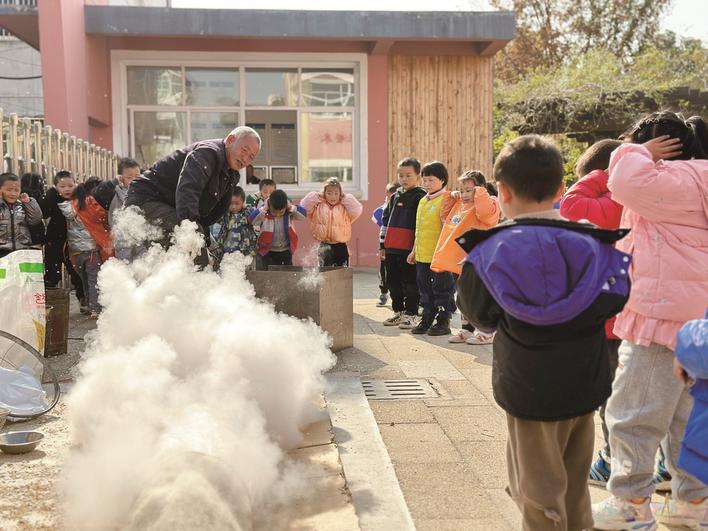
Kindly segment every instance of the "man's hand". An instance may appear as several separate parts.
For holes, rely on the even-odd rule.
[[[407,263],[412,265],[415,264],[415,250],[414,250],[410,252],[406,259]]]
[[[30,198],[28,194],[26,193],[21,193],[19,197],[19,200],[24,203],[28,203],[30,200]]]
[[[674,357],[673,362],[673,371],[674,375],[678,380],[687,385],[691,385],[693,383],[693,379],[690,378],[676,357]]]
[[[379,252],[379,257],[381,261],[385,261],[386,258],[385,249],[380,249]]]
[[[659,160],[676,157],[682,153],[682,147],[681,140],[677,138],[672,138],[668,135],[663,135],[648,141],[643,144],[645,148],[649,150],[655,163]]]

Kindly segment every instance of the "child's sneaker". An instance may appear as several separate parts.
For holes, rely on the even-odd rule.
[[[588,484],[605,487],[611,475],[610,463],[603,458],[602,454],[598,454],[597,460],[591,464],[588,480]]]
[[[484,345],[493,343],[495,333],[484,333],[478,330],[476,330],[466,341],[467,344],[472,345]]]
[[[416,315],[402,314],[402,318],[398,326],[401,329],[413,329],[418,326],[419,322],[420,322],[420,318]]]
[[[653,478],[653,482],[656,490],[664,492],[667,491],[671,491],[671,481],[672,477],[665,465],[665,457],[662,449],[660,451],[660,455]]]
[[[695,530],[703,530],[708,529],[708,498],[704,499],[702,503],[696,504],[687,501],[675,500],[669,498],[663,505],[659,514],[659,521],[664,524],[672,526],[683,526]]]
[[[377,307],[384,307],[387,303],[388,299],[388,295],[385,293],[381,293],[378,301],[376,304]]]
[[[81,299],[80,302],[80,309],[79,307],[80,314],[85,315],[90,315],[91,311],[90,308],[86,299]]]
[[[403,312],[395,312],[393,316],[385,320],[383,323],[384,326],[399,326],[403,319]]]
[[[618,498],[614,496],[610,496],[602,502],[592,505],[592,510],[594,522],[594,528],[601,530],[609,530],[652,531],[656,529],[657,525],[652,512],[650,504],[650,497],[640,504],[634,504],[629,501]]]
[[[448,340],[449,343],[461,344],[466,342],[466,340],[472,336],[474,332],[471,332],[465,328],[461,328],[456,334],[449,337]]]

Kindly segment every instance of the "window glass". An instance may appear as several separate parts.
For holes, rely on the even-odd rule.
[[[198,106],[222,106],[226,107],[239,105],[239,69],[185,68],[186,104]]]
[[[238,113],[234,112],[198,112],[194,111],[190,113],[191,133],[191,137],[190,142],[194,142],[207,139],[220,138],[225,138],[228,133],[238,125]]]
[[[352,137],[353,128],[352,113],[300,113],[301,163],[301,175],[300,182],[321,182],[330,177],[336,177],[341,181],[352,181],[353,154]]]
[[[134,114],[135,157],[142,167],[149,167],[157,160],[175,150],[188,144],[186,136],[186,112],[159,112],[137,111]]]
[[[354,73],[353,69],[323,69],[303,68],[301,76],[302,84],[302,105],[307,107],[312,106],[355,106]]]
[[[272,107],[283,106],[298,106],[298,84],[297,69],[281,69],[247,68],[245,72],[246,88],[246,106],[268,106]]]
[[[183,89],[181,67],[156,67],[128,66],[127,71],[127,84],[128,104],[135,105],[181,105]]]

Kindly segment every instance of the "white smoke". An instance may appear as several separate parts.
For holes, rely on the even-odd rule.
[[[130,529],[139,530],[249,529],[275,493],[280,495],[299,480],[283,464],[284,450],[295,447],[301,439],[300,429],[321,417],[320,401],[324,386],[323,372],[335,364],[325,335],[316,325],[276,313],[271,305],[257,300],[244,274],[245,261],[227,254],[218,273],[195,270],[191,256],[201,243],[194,225],[186,222],[175,232],[175,245],[166,252],[156,245],[132,265],[113,259],[103,266],[99,278],[103,311],[87,348],[80,378],[68,399],[73,445],[63,486],[68,530]]]
[[[114,224],[111,228],[111,233],[116,247],[128,248],[143,244],[146,241],[154,241],[160,239],[164,232],[158,227],[149,223],[142,215],[138,207],[134,206],[130,206],[116,211],[114,215]]]
[[[319,244],[317,243],[309,247],[302,256],[303,270],[305,273],[298,282],[298,287],[310,291],[314,291],[320,288],[324,279],[320,272],[319,263]]]

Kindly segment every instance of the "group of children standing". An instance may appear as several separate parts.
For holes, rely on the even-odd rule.
[[[139,170],[138,163],[131,159],[122,159],[119,163],[119,175],[115,180],[102,182],[95,176],[78,185],[69,171],[59,171],[54,175],[52,187],[45,193],[43,179],[38,175],[29,173],[19,177],[10,173],[0,174],[0,257],[20,249],[44,249],[45,284],[47,288],[56,288],[61,280],[62,265],[66,266],[80,304],[80,312],[96,319],[101,309],[98,299],[97,276],[101,266],[114,252],[110,229],[112,221],[109,216],[115,208],[121,208],[128,186]]]
[[[362,205],[353,195],[344,193],[340,182],[335,177],[324,181],[321,192],[311,191],[296,205],[292,204],[284,191],[278,190],[274,181],[265,178],[259,182],[259,192],[246,197],[242,188],[235,187],[230,208],[216,234],[212,250],[219,262],[225,253],[237,252],[255,258],[254,266],[258,270],[267,270],[269,266],[292,265],[292,256],[297,248],[298,237],[292,222],[309,219],[311,234],[319,242],[318,259],[319,267],[338,266],[349,266],[348,244],[352,234],[352,223],[361,215]]]
[[[451,335],[450,320],[456,310],[455,297],[455,283],[460,274],[465,254],[455,240],[471,228],[486,229],[498,224],[500,210],[493,185],[487,183],[483,173],[476,171],[467,171],[458,178],[458,190],[451,192],[446,190],[449,179],[447,168],[440,162],[431,162],[422,167],[415,158],[405,158],[398,163],[398,185],[387,186],[387,201],[374,214],[373,220],[380,226],[381,288],[380,306],[385,305],[389,291],[394,315],[384,321],[384,326],[397,326],[402,329],[410,329],[412,334]],[[478,331],[463,317],[463,329],[448,339],[455,343],[484,344],[492,342],[493,335]]]
[[[508,432],[507,461],[510,494],[521,510],[524,530],[562,529],[653,530],[659,521],[693,529],[708,529],[708,321],[702,319],[708,304],[708,128],[699,116],[687,120],[669,111],[644,116],[625,136],[624,142],[603,141],[591,147],[578,162],[579,182],[563,197],[563,158],[555,146],[535,134],[521,137],[506,145],[493,165],[501,209],[508,221],[487,230],[472,229],[456,240],[466,253],[457,286],[457,303],[474,327],[494,335],[492,378],[495,400],[506,412]],[[593,464],[594,413],[601,407],[606,446]],[[659,507],[652,507],[651,496],[660,482],[668,482],[673,495]],[[604,501],[591,506],[588,483],[605,484],[611,495]],[[667,470],[657,463],[657,454],[665,456]],[[559,210],[552,208],[562,198]]]

